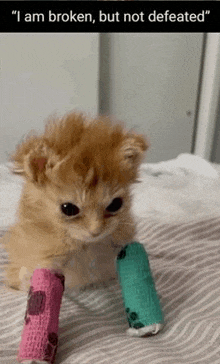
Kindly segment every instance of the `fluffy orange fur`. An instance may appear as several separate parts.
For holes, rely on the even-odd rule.
[[[113,123],[106,117],[99,117],[91,121],[84,114],[71,113],[60,119],[49,120],[42,135],[33,135],[28,137],[20,144],[12,157],[16,171],[23,174],[25,178],[25,183],[20,202],[18,213],[18,221],[10,230],[5,240],[5,246],[9,256],[9,263],[6,270],[8,286],[18,289],[28,289],[29,279],[36,267],[45,267],[59,269],[64,273],[68,286],[79,286],[102,280],[108,279],[115,276],[114,269],[115,244],[120,247],[134,238],[135,228],[130,209],[131,201],[129,188],[131,184],[135,182],[139,165],[142,159],[143,153],[147,148],[147,144],[143,136],[125,130],[121,123]],[[65,203],[70,203],[77,207],[78,213],[73,216],[67,216],[62,212],[61,205]],[[109,211],[108,207],[114,199],[121,198],[122,206],[116,211]],[[92,275],[89,266],[94,259],[97,259],[97,266]]]

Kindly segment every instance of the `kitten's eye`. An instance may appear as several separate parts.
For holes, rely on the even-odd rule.
[[[78,207],[75,205],[71,203],[68,202],[61,205],[61,210],[65,215],[70,216],[74,216],[78,214],[79,214],[80,211]]]
[[[113,213],[119,210],[121,207],[123,203],[123,202],[122,198],[114,198],[110,205],[106,208],[106,211],[110,213]]]

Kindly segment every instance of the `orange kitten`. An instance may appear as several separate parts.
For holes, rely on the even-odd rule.
[[[21,198],[18,213],[18,222],[11,229],[6,237],[5,246],[9,254],[9,263],[6,270],[8,286],[18,289],[28,289],[29,278],[36,267],[46,267],[59,269],[65,274],[67,286],[80,286],[102,280],[108,279],[115,276],[114,269],[115,245],[122,246],[134,238],[135,229],[130,210],[130,197],[129,188],[137,176],[137,170],[147,145],[143,137],[132,132],[128,132],[119,124],[112,123],[108,118],[100,117],[93,120],[89,120],[81,114],[71,113],[62,119],[49,121],[42,135],[30,136],[20,144],[12,158],[15,164],[15,171],[24,174],[26,181]]]

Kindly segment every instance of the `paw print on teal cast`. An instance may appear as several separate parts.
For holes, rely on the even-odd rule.
[[[126,256],[126,251],[128,247],[128,245],[126,245],[119,253],[117,257],[118,260],[121,260],[125,258]]]
[[[130,312],[130,309],[129,308],[125,308],[127,309],[125,310],[129,324],[130,327],[133,328],[137,329],[141,328],[145,326],[144,324],[138,321],[139,318],[137,313],[135,312]]]

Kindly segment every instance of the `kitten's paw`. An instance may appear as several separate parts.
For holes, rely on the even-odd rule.
[[[157,323],[149,326],[142,327],[138,329],[133,328],[129,328],[127,331],[127,334],[130,336],[137,337],[141,337],[149,335],[154,335],[161,331],[164,325],[161,323]]]

